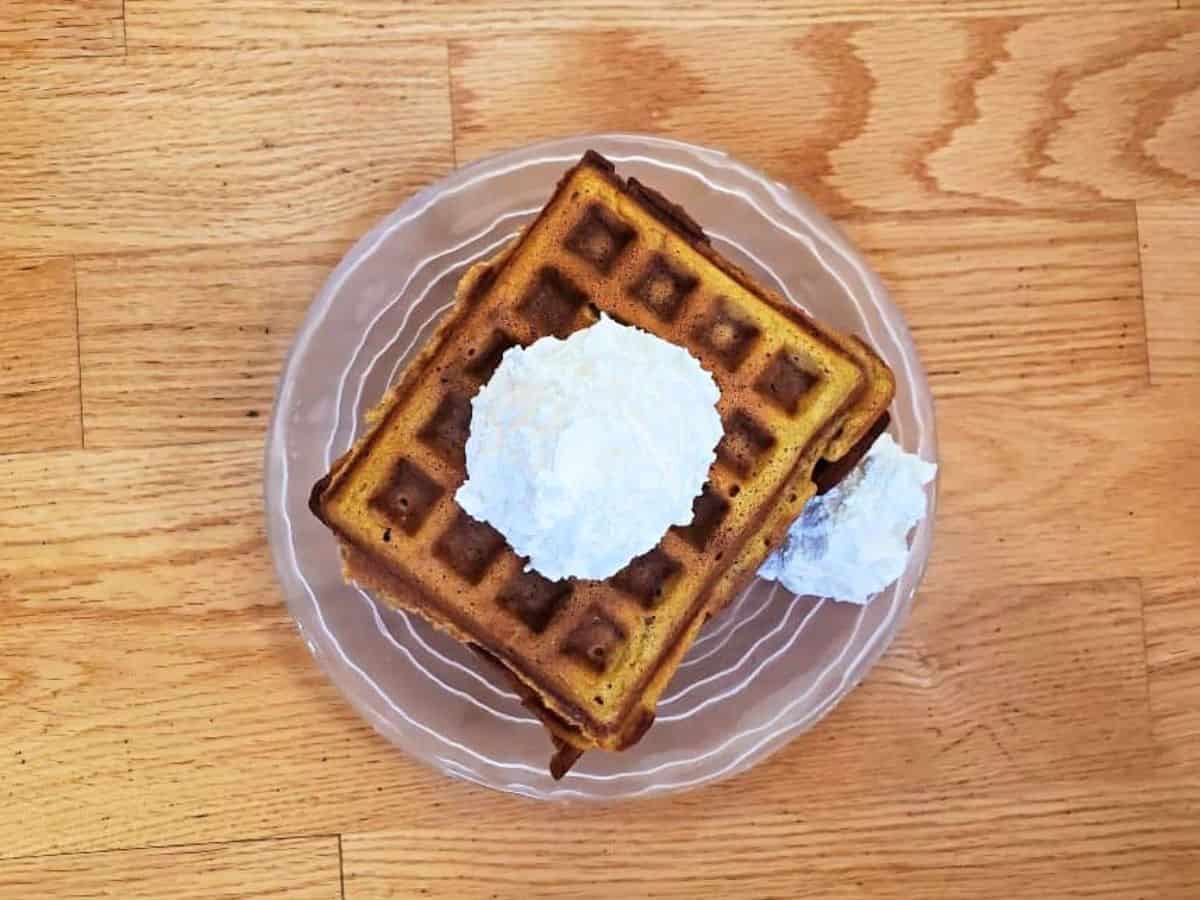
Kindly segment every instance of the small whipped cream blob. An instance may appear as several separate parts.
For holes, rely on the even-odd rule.
[[[934,479],[938,466],[902,449],[886,432],[876,441],[857,468],[831,491],[808,502],[799,518],[792,524],[782,546],[767,559],[757,574],[764,579],[777,580],[790,591],[862,605],[899,578],[906,566],[909,552],[907,537],[911,528],[925,516],[927,504],[925,485]]]

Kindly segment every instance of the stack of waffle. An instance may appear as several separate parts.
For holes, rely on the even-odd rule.
[[[883,428],[895,384],[890,370],[863,342],[819,325],[719,256],[687,213],[633,179],[621,180],[607,160],[590,151],[564,177],[537,219],[500,255],[471,269],[460,283],[455,307],[370,417],[370,429],[313,489],[311,509],[339,537],[346,576],[397,607],[419,614],[501,666],[550,731],[556,748],[550,771],[558,778],[588,749],[620,750],[638,741],[653,721],[656,702],[703,624],[745,586],[820,485],[828,488]],[[603,313],[688,349],[717,380],[724,434],[690,525],[670,528],[658,545],[606,580],[548,580],[526,566],[495,529],[466,515],[453,499],[466,474],[464,447],[470,430],[471,398],[489,378],[508,348],[587,327]]]

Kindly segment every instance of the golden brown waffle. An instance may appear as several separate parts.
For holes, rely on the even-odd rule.
[[[882,417],[895,386],[887,367],[862,342],[830,332],[758,285],[712,250],[702,231],[680,210],[634,180],[621,181],[606,160],[590,152],[565,175],[547,206],[511,247],[464,276],[454,308],[369,420],[370,430],[313,489],[312,509],[342,540],[347,576],[490,654],[527,687],[561,747],[621,749],[637,740],[652,721],[654,705],[706,616],[720,609],[751,577],[815,491],[812,472],[819,461],[843,458]],[[495,369],[505,349],[552,334],[562,336],[595,321],[601,311],[685,347],[712,373],[722,393],[718,406],[725,432],[690,526],[670,529],[658,546],[606,581],[548,581],[525,567],[496,530],[467,516],[452,499],[464,477],[472,397]]]

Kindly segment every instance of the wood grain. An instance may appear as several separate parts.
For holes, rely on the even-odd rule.
[[[81,351],[84,376],[84,418],[89,447],[133,446],[258,437],[264,434],[280,369],[295,330],[319,288],[346,248],[341,245],[292,245],[256,244],[81,258],[78,264]]]
[[[261,531],[259,443],[241,443],[13,456],[0,460],[0,608],[11,627],[0,633],[0,798],[12,814],[0,820],[0,856],[146,844],[385,828],[415,816],[493,817],[496,828],[512,814],[512,804],[430,774],[381,741],[343,703],[310,659],[279,600]],[[864,686],[820,728],[765,767],[721,790],[736,809],[744,802],[777,806],[779,778],[796,794],[833,808],[866,791],[900,791],[968,784],[981,789],[1043,781],[1116,782],[1135,777],[1150,751],[1139,593],[1133,581],[926,593],[903,642]],[[42,505],[26,500],[55,491],[50,522]],[[663,803],[707,803],[706,793]],[[1113,712],[1101,719],[1089,713],[1099,703]],[[21,824],[36,815],[44,827],[32,831]]]
[[[682,12],[662,2],[301,0],[0,0],[0,769],[0,897],[505,897],[964,898],[1200,898],[1200,582],[1200,454],[1196,442],[1196,235],[1200,229],[1200,5],[1194,0],[721,0]],[[371,730],[320,671],[288,617],[272,571],[262,520],[262,435],[279,365],[300,315],[337,258],[374,220],[460,161],[530,140],[603,129],[654,131],[723,147],[808,193],[839,220],[884,276],[912,325],[937,398],[942,471],[934,556],[911,621],[865,682],[818,726],[746,774],[684,795],[606,806],[547,807],[452,781],[410,760]]]
[[[338,838],[324,837],[181,847],[130,850],[0,861],[0,899],[21,900],[38,897],[66,900],[114,896],[113,887],[120,884],[119,896],[128,900],[239,900],[245,898],[287,898],[297,900],[333,900],[340,897]]]
[[[745,31],[571,33],[453,41],[451,54],[456,144],[460,161],[528,141],[571,133],[612,130],[659,132],[727,149],[808,193],[831,211],[1058,205],[1102,199],[1195,196],[1200,188],[1200,19],[1177,12],[1139,15],[1105,14],[974,20],[917,20]],[[732,45],[755,48],[753,53],[729,53]]]
[[[402,819],[415,802],[431,809],[456,798],[465,812],[474,793],[428,771],[379,738],[347,705],[314,662],[283,606],[267,552],[261,508],[261,441],[0,457],[0,645],[0,857],[162,844],[339,832],[351,827],[377,828]]]
[[[47,450],[81,445],[81,425],[78,351],[73,269],[71,259],[0,260],[0,309],[4,318],[0,333],[0,453],[29,450]]]
[[[0,647],[0,803],[0,856],[306,833],[334,833],[353,821],[380,823],[400,815],[414,785],[439,783],[379,739],[343,702],[315,665],[284,609],[268,559],[261,512],[261,442],[256,441],[132,451],[94,451],[0,457]]]
[[[720,806],[686,818],[686,827],[669,827],[670,818],[645,804],[640,815],[596,815],[592,810],[567,809],[550,816],[523,816],[506,825],[501,843],[483,829],[469,830],[452,821],[397,827],[380,834],[348,834],[343,839],[346,897],[350,900],[419,896],[496,900],[512,898],[604,898],[619,892],[666,898],[722,897],[732,890],[746,897],[936,900],[1005,896],[1041,900],[1048,897],[1180,897],[1187,874],[1171,853],[1190,841],[1163,812],[1171,801],[1169,792],[1149,783],[1138,787],[1041,788],[998,793],[970,790],[951,793],[874,794],[846,806],[826,806],[805,795],[777,791],[774,804]]]
[[[1200,526],[1200,451],[1194,439],[1195,419],[1189,412],[1195,393],[1183,385],[1139,390],[1102,399],[1070,400],[1057,407],[1033,408],[1018,397],[977,402],[950,400],[938,404],[938,417],[942,472],[936,536],[928,584],[938,590],[1005,583],[1167,575],[1192,569]]]
[[[1139,387],[1147,381],[1145,341],[1134,215],[1131,206],[1122,205],[1065,211],[994,214],[937,213],[921,216],[917,225],[911,214],[856,217],[841,223],[885,281],[909,322],[938,399],[1020,395],[1029,403],[1061,405],[1067,396],[1107,395]]]
[[[1145,620],[1151,706],[1155,738],[1158,743],[1163,763],[1171,769],[1200,775],[1200,575],[1194,567],[1190,573],[1145,580]],[[1200,781],[1192,781],[1200,798]]]
[[[119,56],[125,52],[123,6],[122,0],[0,0],[0,59],[15,57]]]
[[[921,17],[972,17],[1057,12],[1094,12],[1098,10],[1175,11],[1176,0],[882,0],[807,0],[803,2],[726,0],[698,5],[683,14],[655,0],[626,0],[582,4],[567,2],[508,2],[501,4],[480,0],[457,0],[450,4],[429,0],[399,4],[377,0],[306,0],[302,9],[261,0],[126,0],[132,50],[324,44],[333,43],[376,43],[409,36],[483,35],[606,28],[668,28],[672,29],[729,28],[753,24],[781,28],[818,22]]]
[[[847,220],[848,231],[886,279],[911,323],[938,398],[1007,395],[1019,390],[1033,402],[1059,404],[1065,396],[1106,395],[1144,385],[1146,373],[1135,220],[1130,206],[1118,205],[1058,213],[985,214],[931,213],[915,231],[900,216],[874,215]],[[77,264],[84,385],[84,422],[89,447],[129,446],[233,439],[262,434],[280,366],[294,329],[343,248],[339,245],[244,245],[81,258]]]
[[[1136,580],[1026,586],[993,585],[983,590],[925,591],[904,634],[859,689],[832,713],[826,724],[801,738],[784,770],[791,791],[806,798],[835,798],[857,792],[872,796],[936,785],[988,787],[1055,782],[1116,782],[1136,777],[1153,768],[1141,627],[1141,594]],[[1110,709],[1112,716],[1095,717],[1097,705]]]
[[[10,63],[0,84],[0,120],[5,123],[4,154],[0,156],[0,247],[29,252],[96,252],[284,239],[351,240],[420,186],[445,173],[451,164],[444,46],[414,45],[344,54],[315,50],[246,52],[231,56],[180,53],[131,59]]]
[[[1138,218],[1142,258],[1141,267],[1144,290],[1151,376],[1155,383],[1200,376],[1200,203],[1138,205]]]
[[[2,857],[171,843],[285,836],[299,832],[339,832],[352,827],[378,828],[405,819],[409,805],[459,797],[467,789],[450,786],[381,740],[344,702],[320,672],[282,611],[223,613],[228,624],[218,624],[222,605],[254,603],[253,598],[220,596],[206,623],[197,621],[203,610],[178,613],[165,601],[176,589],[189,594],[201,587],[164,579],[159,610],[107,615],[92,608],[72,622],[67,611],[7,630],[0,640],[3,655],[4,733],[0,740],[0,794],[7,813],[0,822]],[[117,572],[103,579],[119,597],[123,577]]]
[[[120,453],[71,452],[0,457],[0,544],[5,551],[0,558],[0,596],[6,620],[106,617],[118,611],[158,611],[172,617],[209,616],[226,623],[233,613],[282,622],[282,612],[264,549],[259,492],[261,443],[256,441],[181,450],[139,451]]]

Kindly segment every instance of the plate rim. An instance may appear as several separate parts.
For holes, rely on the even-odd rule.
[[[771,746],[748,751],[751,759],[727,772],[703,777],[694,784],[668,784],[629,795],[610,796],[566,789],[531,794],[517,789],[520,785],[498,785],[480,781],[461,771],[437,763],[405,743],[394,727],[343,683],[342,673],[309,633],[297,613],[288,585],[293,573],[286,571],[272,527],[273,505],[286,505],[285,480],[276,479],[276,447],[286,445],[282,412],[291,395],[294,367],[330,310],[341,285],[392,231],[430,210],[440,197],[466,189],[486,173],[493,178],[496,164],[512,160],[509,172],[546,159],[549,150],[566,162],[578,157],[580,149],[563,154],[564,148],[599,143],[616,143],[632,149],[660,148],[683,153],[734,172],[765,192],[780,208],[801,221],[852,266],[879,311],[890,309],[896,320],[888,323],[897,344],[912,347],[910,378],[915,374],[928,416],[922,424],[923,449],[930,449],[934,461],[938,461],[934,404],[920,360],[905,320],[878,275],[834,222],[801,193],[738,160],[726,151],[662,136],[619,132],[574,135],[541,141],[493,153],[454,170],[408,197],[396,209],[381,218],[346,251],[313,299],[287,353],[281,369],[264,449],[264,505],[273,564],[291,616],[318,664],[359,715],[407,755],[453,777],[470,780],[491,788],[550,800],[579,799],[610,801],[625,796],[674,792],[721,780],[762,762],[823,719],[872,669],[904,624],[925,573],[932,544],[940,477],[930,486],[928,511],[912,540],[915,547],[919,535],[927,549],[917,568],[909,596],[899,604],[899,622],[881,624],[852,662],[842,670],[857,672],[830,692],[800,729],[786,736],[769,735]]]

